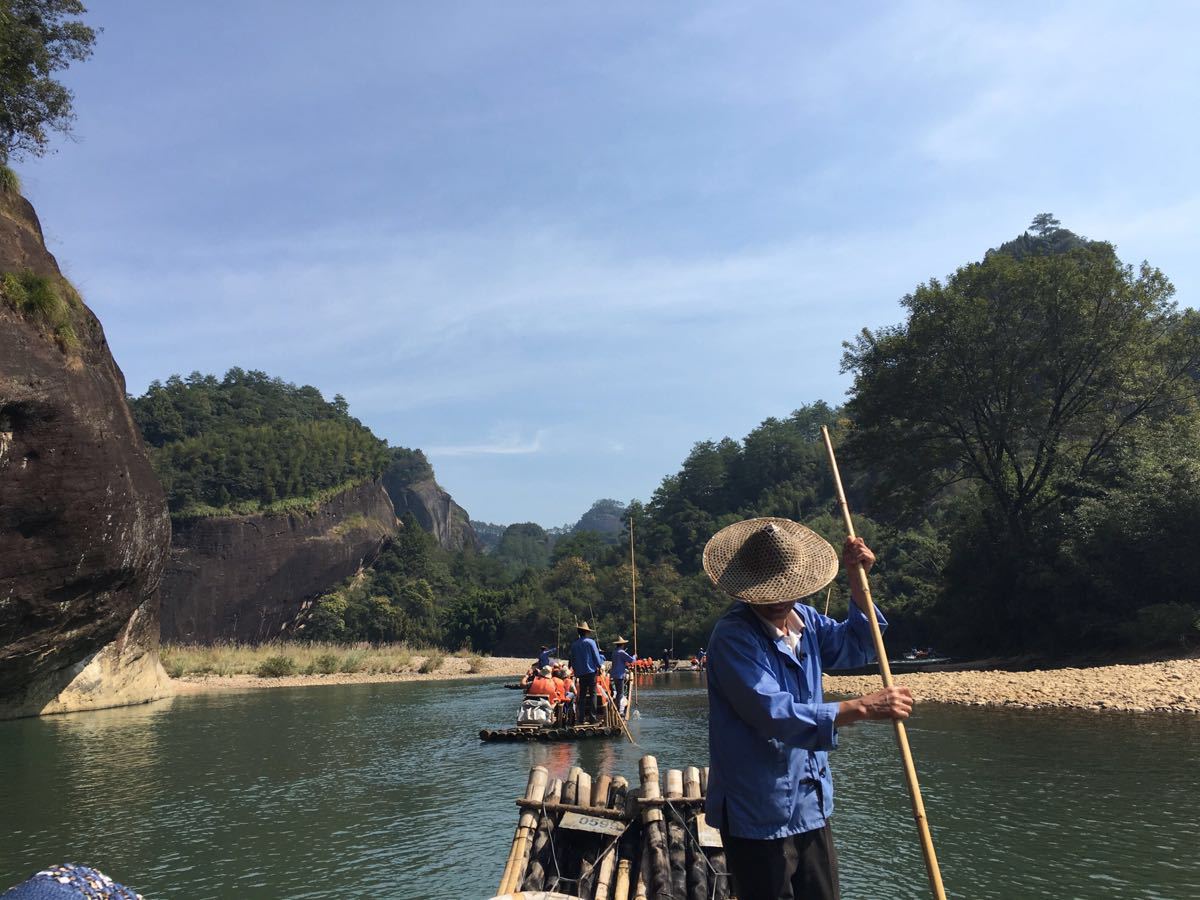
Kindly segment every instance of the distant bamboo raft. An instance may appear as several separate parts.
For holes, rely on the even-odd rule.
[[[621,736],[624,730],[623,721],[611,703],[605,703],[602,708],[601,722],[570,725],[526,724],[500,729],[482,729],[479,733],[480,740],[487,742],[503,742],[537,741],[546,742],[568,741]]]
[[[719,833],[705,822],[703,811],[708,769],[668,770],[663,791],[655,756],[644,756],[639,763],[640,787],[631,789],[625,778],[601,775],[594,779],[578,767],[571,769],[566,780],[551,779],[542,765],[531,768],[525,796],[517,800],[519,820],[495,899],[520,897],[533,900],[734,900]]]
[[[623,732],[619,725],[609,726],[597,724],[588,725],[553,727],[522,727],[518,726],[502,729],[482,729],[479,734],[480,740],[487,742],[553,741],[567,741],[620,736]]]

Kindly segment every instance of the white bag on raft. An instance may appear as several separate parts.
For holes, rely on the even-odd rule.
[[[552,717],[552,706],[546,698],[527,698],[523,702],[517,718],[517,724],[530,724],[534,723],[541,724],[549,723]]]

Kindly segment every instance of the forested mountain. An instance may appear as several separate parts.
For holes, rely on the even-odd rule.
[[[310,633],[325,637],[367,636],[365,621],[376,639],[417,638],[505,653],[526,653],[535,642],[569,635],[576,620],[589,619],[603,641],[632,632],[631,579],[627,522],[634,515],[637,541],[639,637],[643,653],[660,654],[665,649],[691,653],[704,644],[714,621],[729,602],[699,570],[698,554],[709,535],[722,525],[750,515],[797,515],[836,543],[842,538],[819,440],[819,424],[836,420],[836,411],[819,402],[782,420],[770,419],[741,440],[698,443],[677,473],[665,479],[649,504],[630,503],[617,542],[594,530],[578,529],[552,543],[546,530],[531,522],[506,527],[494,554],[448,554],[407,534],[403,553],[396,544],[373,568],[390,567],[391,580],[352,583],[319,603]],[[891,570],[876,581],[878,601],[888,604],[894,626],[914,639],[924,637],[918,615],[931,603],[945,548],[928,526],[896,532],[862,517],[859,528],[879,544]],[[845,612],[847,593],[840,583],[830,590],[830,613]],[[441,617],[424,615],[426,599]],[[390,614],[382,598],[393,597]]]
[[[381,474],[389,462],[388,446],[348,413],[346,401],[340,395],[327,402],[315,387],[290,384],[261,372],[233,368],[221,379],[199,373],[152,382],[144,396],[129,399],[135,419],[151,449],[152,461],[167,494],[173,517],[258,512],[282,501],[310,498]]]
[[[625,504],[613,499],[596,500],[574,525],[541,529],[542,534],[548,536],[551,548],[568,536],[581,531],[589,531],[603,536],[606,542],[611,543],[619,539],[619,535],[625,530]],[[514,527],[525,528],[531,523],[524,523],[517,526],[510,526],[472,520],[471,524],[477,534],[481,549],[485,552],[494,552],[499,547],[507,529]],[[539,541],[543,535],[537,534]]]
[[[602,499],[597,501],[581,517],[570,530],[570,534],[585,531],[591,531],[615,540],[624,529],[624,517],[626,510],[625,504],[613,499]]]
[[[424,530],[433,534],[442,548],[449,550],[474,550],[479,548],[479,540],[470,523],[469,514],[437,483],[432,467],[421,450],[394,446],[390,451],[391,460],[383,476],[383,485],[391,499],[398,518],[410,512]]]
[[[471,520],[470,523],[478,538],[482,552],[489,553],[494,551],[499,544],[507,525]]]

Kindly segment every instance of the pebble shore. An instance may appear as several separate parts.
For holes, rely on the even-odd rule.
[[[988,670],[923,672],[894,674],[894,683],[910,687],[916,701],[1029,709],[1059,708],[1200,714],[1200,659],[1181,659],[1128,665],[1114,665],[1022,671]],[[880,689],[880,678],[876,676],[825,676],[825,691],[836,694],[860,695]]]

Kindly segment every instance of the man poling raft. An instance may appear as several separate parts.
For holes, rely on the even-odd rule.
[[[706,819],[721,831],[730,866],[743,900],[839,897],[837,867],[829,823],[834,797],[826,754],[837,747],[837,727],[864,719],[907,718],[913,703],[908,688],[893,688],[850,701],[824,703],[821,676],[823,667],[863,665],[874,657],[867,617],[856,604],[846,622],[838,623],[797,600],[821,590],[837,574],[838,560],[833,548],[816,533],[788,519],[762,518],[737,523],[719,531],[706,545],[703,555],[704,570],[718,587],[743,602],[720,618],[708,646],[708,688],[710,707],[710,777]],[[861,540],[846,540],[844,563],[869,569],[875,557]]]
[[[596,705],[597,701],[596,680],[604,661],[588,623],[584,621],[577,625],[578,636],[569,649],[569,660],[578,681],[578,689],[576,701],[576,722],[583,724],[596,722]]]
[[[788,519],[758,518],[729,526],[712,537],[703,551],[703,566],[713,583],[743,603],[724,615],[714,628],[708,649],[708,689],[710,705],[710,778],[705,810],[709,822],[719,828],[740,900],[840,898],[836,857],[829,824],[833,791],[826,754],[837,747],[837,727],[866,719],[894,720],[933,894],[945,898],[903,725],[913,706],[910,690],[892,685],[880,632],[886,621],[872,603],[866,574],[876,558],[863,541],[855,536],[827,432],[823,431],[847,531],[843,561],[850,574],[853,603],[845,622],[838,623],[799,601],[826,586],[837,574],[837,556],[832,547],[814,532]],[[878,656],[885,689],[839,704],[823,702],[821,669],[864,664]]]
[[[637,662],[637,654],[630,654],[624,649],[628,642],[620,635],[613,642],[611,675],[613,684],[613,696],[617,699],[619,713],[624,714],[626,702],[624,687],[627,667]]]

